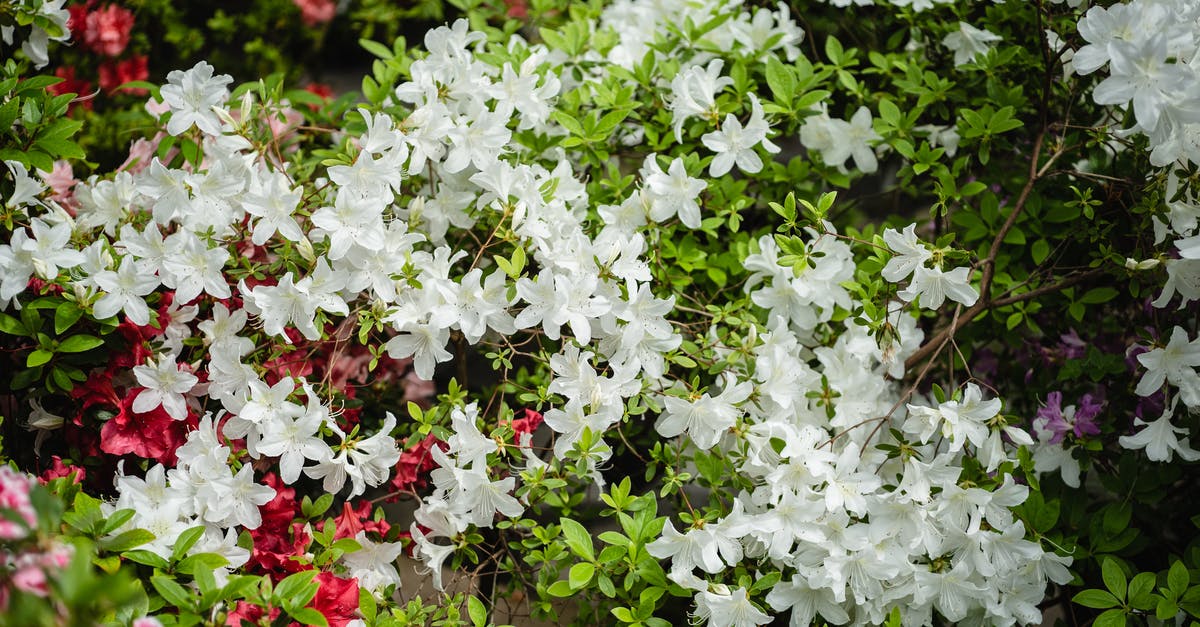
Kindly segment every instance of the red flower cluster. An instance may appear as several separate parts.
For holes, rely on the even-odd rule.
[[[112,94],[122,84],[137,80],[146,80],[149,76],[147,56],[132,53],[123,59],[118,59],[129,47],[135,15],[129,10],[117,4],[97,5],[94,0],[68,7],[70,15],[68,26],[75,40],[84,48],[102,58],[96,70],[100,88]],[[60,67],[54,73],[65,81],[50,88],[55,94],[70,93],[85,95],[90,93],[93,82],[77,77],[78,67]],[[146,89],[130,88],[128,92],[135,95],[146,95]],[[80,104],[86,108],[91,109],[91,100],[82,100]]]

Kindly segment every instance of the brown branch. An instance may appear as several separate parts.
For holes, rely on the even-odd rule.
[[[1103,269],[1096,268],[1077,274],[1068,276],[1057,283],[1042,286],[1023,293],[995,299],[991,303],[991,307],[1000,307],[1022,302],[1047,294],[1057,292],[1080,283],[1096,278],[1104,273]]]
[[[1061,149],[1057,151],[1039,168],[1039,164],[1046,133],[1045,127],[1036,137],[1033,146],[1028,178],[1005,222],[994,237],[986,257],[975,266],[982,269],[982,276],[980,284],[980,296],[976,303],[940,330],[905,361],[905,369],[910,369],[936,352],[940,352],[941,347],[960,329],[979,315],[995,305],[990,293],[995,271],[995,261],[1006,236],[1016,223],[1024,209],[1035,185],[1046,173],[1059,156],[1063,153]]]

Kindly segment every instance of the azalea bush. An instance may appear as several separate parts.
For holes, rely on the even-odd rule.
[[[360,42],[375,59],[355,96],[299,102],[282,75],[236,85],[229,68],[203,61],[143,85],[148,125],[118,168],[75,180],[84,123],[67,116],[76,96],[37,72],[75,32],[57,3],[8,2],[0,15],[13,53],[0,80],[5,244],[0,244],[0,328],[5,372],[3,504],[1,603],[34,615],[142,624],[496,624],[532,617],[581,625],[763,624],[1144,623],[1200,619],[1200,507],[1191,495],[1200,456],[1191,443],[1200,401],[1200,347],[1194,301],[1199,300],[1200,6],[1188,1],[1145,0],[1093,6],[1065,3],[839,2],[768,6],[719,2],[461,4],[467,17],[408,40]],[[88,611],[78,590],[109,579],[126,594]],[[402,583],[398,562],[418,564],[430,590]]]

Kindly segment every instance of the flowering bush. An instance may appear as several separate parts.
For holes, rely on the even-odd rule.
[[[14,408],[4,426],[5,454],[18,469],[46,475],[68,514],[29,513],[22,474],[4,474],[7,540],[21,540],[35,521],[47,538],[83,537],[75,552],[136,589],[102,619],[192,624],[376,624],[505,622],[520,612],[577,624],[667,625],[686,614],[709,625],[824,624],[1040,623],[1052,607],[1066,620],[1113,625],[1200,615],[1192,434],[1200,398],[1200,344],[1191,302],[1200,299],[1197,191],[1200,6],[1185,0],[1143,0],[1090,9],[1061,3],[831,2],[792,9],[709,2],[587,4],[547,1],[468,8],[471,18],[426,32],[422,49],[363,42],[376,59],[356,104],[341,98],[312,113],[291,108],[280,80],[241,84],[205,61],[146,86],[154,127],[117,170],[76,182],[61,159],[81,159],[66,96],[26,72],[63,33],[55,5],[10,3],[20,15],[5,37],[24,37],[26,61],[5,66],[4,244],[0,244],[0,319]],[[62,616],[75,608],[44,585],[70,560],[10,554],[2,590],[36,596]],[[414,596],[395,565],[410,555],[444,596]]]

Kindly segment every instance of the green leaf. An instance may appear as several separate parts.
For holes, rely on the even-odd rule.
[[[1031,249],[1031,255],[1035,264],[1041,264],[1048,256],[1050,252],[1050,245],[1045,239],[1039,239],[1032,244]]]
[[[576,555],[589,561],[594,561],[594,554],[591,536],[585,528],[579,523],[568,518],[561,518],[560,521],[564,538],[568,546]]]
[[[102,540],[98,543],[101,548],[111,552],[118,553],[133,549],[152,541],[155,539],[155,535],[147,530],[141,529],[134,529],[123,532],[112,538]]]
[[[1125,599],[1127,584],[1126,577],[1120,566],[1115,559],[1109,558],[1105,558],[1102,564],[1102,577],[1105,585],[1117,600],[1122,601]]]
[[[328,623],[324,615],[314,608],[304,607],[293,609],[287,612],[291,618],[305,625],[324,627],[328,627]]]
[[[27,336],[28,332],[23,324],[16,318],[8,314],[0,313],[0,333],[17,336]]]
[[[1175,561],[1169,569],[1167,579],[1168,587],[1174,594],[1176,598],[1182,596],[1186,589],[1190,581],[1190,576],[1188,570],[1182,561]]]
[[[114,511],[112,515],[108,517],[100,531],[101,535],[107,535],[120,527],[129,521],[136,515],[136,511],[132,509],[122,509]]]
[[[359,596],[359,612],[366,621],[369,626],[375,623],[377,615],[377,606],[373,594],[366,589],[360,589]]]
[[[770,55],[767,62],[765,72],[768,85],[774,96],[775,101],[789,108],[796,91],[795,79],[790,68],[786,67],[776,56]]]
[[[1084,590],[1077,594],[1072,598],[1072,602],[1082,606],[1097,609],[1104,609],[1118,606],[1120,603],[1112,594],[1106,591],[1097,589]]]
[[[318,586],[313,580],[318,571],[313,570],[307,570],[290,575],[279,582],[274,591],[274,598],[283,603],[288,603],[295,607],[307,604],[315,594]],[[311,587],[311,592],[307,589]]]
[[[179,584],[170,578],[162,575],[154,575],[150,580],[152,585],[155,589],[166,602],[178,608],[188,610],[194,610],[194,604],[191,594]]]
[[[26,368],[34,368],[48,363],[53,357],[53,353],[49,351],[41,349],[32,351],[27,357],[26,362]]]
[[[192,574],[200,570],[207,570],[209,571],[229,565],[228,559],[216,553],[201,553],[189,556],[181,560],[176,567],[179,572]]]
[[[557,597],[562,597],[573,596],[575,593],[575,589],[573,589],[567,581],[556,581],[548,587],[547,591],[551,595]]]
[[[133,550],[121,553],[121,557],[130,561],[160,569],[165,569],[169,567],[169,562],[157,554],[146,550]]]
[[[482,601],[477,597],[473,595],[467,598],[467,604],[468,614],[474,627],[485,627],[487,620],[487,611]]]
[[[199,525],[188,529],[180,533],[175,543],[172,554],[172,560],[177,561],[183,558],[187,553],[196,543],[205,532],[207,526]]]
[[[623,623],[633,623],[637,621],[628,607],[617,607],[610,610],[613,616],[615,617]]]
[[[879,102],[879,108],[880,118],[886,122],[891,126],[895,127],[900,125],[901,119],[901,113],[898,107],[890,100],[885,98]]]
[[[575,564],[570,568],[568,578],[569,584],[572,589],[577,589],[585,587],[590,583],[595,572],[595,565],[589,562],[580,562]]]
[[[79,320],[82,316],[84,312],[76,303],[69,301],[63,301],[55,310],[55,314],[54,325],[56,334],[62,334]]]
[[[1093,623],[1093,627],[1124,627],[1126,624],[1126,612],[1122,609],[1111,609],[1102,613]]]
[[[1157,619],[1165,621],[1172,618],[1178,613],[1179,609],[1177,604],[1174,600],[1163,597],[1160,597],[1157,605],[1155,611]]]
[[[75,335],[68,338],[60,343],[58,347],[58,351],[64,353],[78,353],[87,351],[103,345],[104,339],[89,335]]]
[[[375,56],[385,61],[395,58],[392,50],[380,43],[363,38],[358,41],[360,46]]]
[[[1129,583],[1127,597],[1130,605],[1137,609],[1148,611],[1154,609],[1155,605],[1152,593],[1156,578],[1154,573],[1144,572],[1136,575]]]
[[[1101,287],[1090,290],[1081,297],[1078,301],[1087,304],[1098,304],[1106,302],[1116,297],[1120,293],[1116,289],[1109,287]]]

